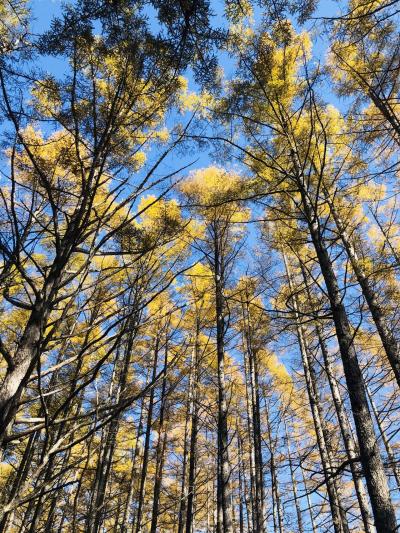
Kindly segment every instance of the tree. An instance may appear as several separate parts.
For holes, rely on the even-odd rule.
[[[225,380],[225,337],[227,325],[227,308],[224,293],[228,279],[229,271],[237,254],[241,238],[241,224],[247,220],[247,213],[243,211],[237,203],[233,202],[226,203],[226,199],[232,199],[241,186],[239,176],[229,175],[222,169],[211,167],[195,174],[182,184],[181,188],[190,204],[196,205],[204,226],[204,236],[201,240],[197,239],[196,246],[200,249],[212,272],[213,276],[215,304],[216,338],[218,389],[218,531],[232,533],[232,521],[231,492],[230,483],[231,471],[228,448],[229,444],[228,411],[228,401]]]

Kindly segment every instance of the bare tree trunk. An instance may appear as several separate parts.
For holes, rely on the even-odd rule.
[[[129,524],[129,510],[132,502],[135,483],[135,475],[136,461],[139,453],[140,439],[141,435],[142,437],[143,425],[144,403],[144,399],[142,398],[137,432],[135,446],[132,461],[132,467],[130,477],[129,488],[125,504],[121,527],[121,533],[127,533]]]
[[[300,322],[297,299],[294,295],[292,299],[295,315],[297,334],[302,360],[307,390],[313,419],[325,482],[327,489],[334,529],[336,533],[348,532],[347,521],[341,506],[332,474],[332,463],[325,439],[323,424],[323,416],[320,404],[319,396],[311,359],[306,341],[304,329]],[[292,294],[294,294],[289,266],[284,252],[283,257],[287,274],[288,284]]]
[[[366,389],[368,397],[374,416],[377,425],[384,444],[389,461],[390,466],[394,476],[397,486],[398,490],[400,490],[400,474],[398,468],[398,462],[396,458],[380,419],[379,414],[373,399],[372,395],[368,386],[366,384]]]
[[[297,483],[293,466],[291,452],[289,435],[287,429],[286,420],[284,424],[285,426],[285,434],[286,438],[288,459],[293,493],[296,511],[297,520],[299,533],[304,533],[304,529],[303,525],[302,514],[300,506],[300,503],[297,490]]]
[[[152,517],[151,522],[150,533],[156,533],[157,529],[159,510],[159,503],[162,483],[164,460],[167,441],[167,424],[165,418],[167,410],[167,399],[166,395],[167,377],[168,353],[168,341],[165,347],[165,353],[163,375],[160,403],[159,424],[158,439],[156,447],[156,465],[153,495]]]
[[[96,533],[98,532],[104,518],[104,505],[107,483],[111,467],[117,431],[118,431],[118,419],[112,419],[110,425],[103,429],[101,440],[93,488],[91,492],[92,496],[88,514],[87,528],[89,533]],[[114,366],[107,398],[111,399],[114,395],[114,391],[115,383],[118,378],[118,351],[114,362]],[[117,384],[116,396],[118,401],[120,390],[120,384]]]
[[[199,418],[198,407],[198,388],[200,376],[199,373],[199,341],[200,325],[197,320],[196,326],[195,345],[193,355],[193,378],[191,395],[190,408],[191,426],[190,439],[189,462],[188,485],[188,496],[186,518],[186,533],[192,533],[193,529],[194,503],[196,484],[197,443]]]
[[[242,444],[240,434],[240,428],[237,422],[237,437],[238,459],[238,477],[239,499],[239,529],[240,533],[244,533],[244,523],[245,489],[245,482],[243,454]]]
[[[329,298],[338,341],[357,434],[361,459],[366,480],[377,531],[381,533],[391,533],[396,531],[397,523],[395,512],[391,499],[387,480],[368,404],[364,382],[353,342],[353,336],[336,277],[328,252],[321,237],[319,225],[304,187],[299,179],[299,187],[311,238],[317,255]]]
[[[284,533],[283,522],[283,509],[282,509],[277,471],[275,460],[275,444],[273,441],[268,408],[266,404],[265,413],[266,411],[267,431],[267,437],[269,446],[270,456],[270,468],[272,485],[273,501],[275,509],[274,516],[274,527],[275,531],[280,533]]]
[[[192,384],[193,362],[192,362],[190,370],[189,383],[188,382],[185,420],[184,439],[183,460],[181,480],[181,484],[179,504],[178,519],[177,533],[183,533],[185,526],[185,520],[186,516],[188,492],[187,485],[187,472],[189,448],[189,435],[190,413],[191,391]]]
[[[249,507],[248,513],[249,522],[251,523],[252,529],[257,530],[258,524],[257,525],[256,498],[256,477],[255,462],[254,439],[253,414],[251,403],[251,390],[248,354],[245,347],[243,347],[244,353],[244,362],[246,398],[247,422],[247,432],[249,451],[249,468],[250,488],[248,496],[251,505]]]
[[[19,487],[26,481],[29,473],[30,463],[32,459],[35,448],[35,443],[37,440],[38,432],[33,432],[30,436],[24,451],[22,459],[19,465],[18,470],[12,484],[8,498],[9,502],[13,499],[19,491]],[[7,533],[9,524],[12,526],[14,512],[6,513],[0,523],[0,533]]]
[[[386,246],[387,245],[388,246],[395,261],[395,265],[400,268],[400,257],[397,251],[393,245],[387,231],[385,229],[379,219],[376,211],[370,206],[369,205],[369,210],[373,217],[378,227],[384,238]]]
[[[40,356],[40,342],[52,309],[52,303],[59,286],[64,267],[67,261],[71,246],[66,243],[71,236],[67,232],[64,238],[65,252],[53,264],[41,292],[37,297],[22,335],[12,361],[12,366],[8,366],[0,392],[0,449],[3,445],[3,441],[10,429],[14,419],[22,393],[35,367]]]
[[[299,464],[300,469],[302,476],[302,480],[306,497],[309,514],[312,533],[317,533],[317,531],[315,523],[310,495],[308,489],[305,475],[303,465],[302,467],[302,462],[300,459]],[[299,455],[300,457],[297,440],[296,443],[296,450],[298,457]]]
[[[225,533],[233,533],[232,524],[232,513],[230,487],[230,469],[228,449],[229,442],[228,429],[228,413],[225,382],[225,364],[224,343],[225,329],[223,285],[224,275],[223,256],[222,258],[220,243],[220,236],[216,235],[214,241],[214,260],[215,302],[217,330],[217,350],[218,372],[218,455],[219,459],[218,474],[218,514],[220,529]]]
[[[358,452],[351,428],[337,382],[335,378],[329,353],[319,325],[317,324],[315,328],[317,340],[323,357],[324,365],[324,369],[327,376],[331,392],[342,437],[344,443],[347,456],[350,462],[350,467],[364,527],[366,533],[374,533],[373,521],[370,514],[369,505],[363,482],[357,469],[357,464]],[[303,264],[299,262],[309,301],[312,301],[310,292],[308,286],[309,280]]]
[[[26,383],[36,364],[36,359],[39,355],[38,350],[38,346],[42,333],[45,312],[43,303],[32,312],[20,341],[17,352],[13,360],[13,368],[9,368],[3,381],[0,393],[0,446],[3,446],[3,440],[9,431],[13,420],[17,410],[17,406]]]
[[[138,497],[138,507],[135,522],[133,528],[135,528],[136,533],[140,533],[142,526],[142,518],[145,494],[145,489],[147,474],[149,455],[151,431],[153,420],[154,396],[154,386],[150,391],[146,426],[145,439],[143,456],[140,480],[140,485]],[[154,353],[152,377],[151,380],[154,381],[157,375],[157,369],[159,350],[159,338],[157,337],[155,345]]]
[[[377,294],[372,285],[371,281],[365,273],[359,260],[355,245],[347,233],[345,225],[336,209],[327,192],[328,202],[342,241],[351,263],[352,267],[362,291],[373,319],[398,385],[400,388],[400,347],[386,320],[384,311],[378,300]]]
[[[369,509],[368,499],[365,490],[364,485],[356,466],[356,461],[358,456],[357,451],[356,444],[353,437],[353,433],[346,413],[344,405],[337,382],[333,374],[333,370],[329,354],[324,340],[321,334],[319,326],[317,326],[316,331],[321,351],[323,355],[325,370],[330,387],[341,432],[347,455],[350,461],[350,467],[364,527],[366,533],[374,533],[373,522]]]
[[[252,440],[252,447],[254,451],[255,475],[255,500],[254,504],[255,526],[260,533],[264,533],[264,498],[263,460],[262,453],[261,424],[260,409],[259,382],[257,353],[254,351],[252,339],[253,336],[250,324],[249,294],[244,294],[245,298],[242,297],[242,315],[243,319],[246,344],[247,365],[249,375],[251,404],[250,429]]]

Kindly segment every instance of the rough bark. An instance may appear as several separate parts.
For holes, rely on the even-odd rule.
[[[214,249],[214,271],[215,293],[215,301],[217,336],[218,392],[218,456],[219,460],[218,473],[218,515],[220,527],[223,533],[233,533],[232,524],[232,513],[230,487],[230,469],[228,447],[229,443],[228,428],[228,413],[225,380],[225,364],[224,343],[225,329],[223,285],[224,271],[223,259],[221,251],[218,229],[215,236]]]
[[[242,313],[245,332],[247,365],[249,377],[249,383],[250,387],[251,411],[249,418],[250,423],[250,432],[252,439],[252,450],[254,450],[255,484],[255,499],[254,503],[255,525],[258,531],[261,533],[265,532],[264,521],[264,486],[263,465],[260,410],[260,392],[257,354],[254,351],[252,339],[253,335],[250,324],[250,319],[249,300],[246,294],[242,303]]]
[[[328,294],[337,337],[357,434],[361,460],[366,480],[377,531],[381,533],[390,533],[396,531],[397,525],[396,517],[390,494],[387,480],[368,404],[364,382],[353,342],[353,336],[335,273],[329,255],[322,238],[319,225],[306,192],[301,184],[300,188],[303,206],[311,237],[317,256]]]
[[[149,399],[147,416],[144,448],[140,479],[140,484],[138,498],[138,507],[134,525],[133,527],[136,533],[140,533],[142,526],[142,519],[145,490],[149,458],[150,444],[151,431],[153,420],[154,398],[154,388],[152,388],[150,392]],[[157,370],[159,350],[159,340],[157,337],[155,344],[152,375],[151,379],[154,381],[157,375]]]
[[[400,388],[400,347],[387,321],[384,310],[374,289],[370,279],[365,272],[359,259],[356,247],[351,238],[348,234],[345,226],[335,206],[329,199],[329,206],[339,232],[340,236],[349,258],[354,272],[358,281],[379,335],[389,362],[398,385]]]
[[[303,366],[308,396],[318,445],[325,482],[327,489],[334,530],[337,533],[348,533],[347,521],[340,502],[334,480],[332,477],[332,464],[324,433],[323,418],[315,376],[313,372],[312,361],[306,341],[306,337],[304,329],[301,324],[298,312],[298,304],[295,296],[292,298],[295,315],[297,335]],[[287,274],[288,284],[293,294],[293,289],[289,267],[285,254],[283,254]]]
[[[199,416],[198,409],[198,388],[200,376],[199,375],[199,344],[198,340],[200,329],[198,321],[196,327],[196,335],[193,356],[193,371],[194,375],[193,377],[191,398],[190,405],[190,413],[191,423],[190,438],[189,461],[188,486],[188,494],[186,518],[186,533],[192,533],[193,529],[194,503],[196,484],[197,445],[198,429]]]

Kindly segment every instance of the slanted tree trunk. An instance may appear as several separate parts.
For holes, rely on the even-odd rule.
[[[398,490],[400,490],[400,473],[398,469],[398,462],[396,459],[395,455],[380,419],[378,411],[375,404],[370,390],[368,386],[366,386],[367,395],[375,418],[378,429],[382,438],[389,461],[390,467],[393,473],[396,483]]]
[[[95,476],[93,486],[91,492],[91,502],[88,512],[87,529],[89,533],[97,533],[98,530],[103,520],[104,512],[104,502],[106,490],[107,479],[110,472],[117,427],[114,419],[109,426],[103,429],[99,450]],[[116,378],[118,359],[118,353],[115,359],[113,371],[107,398],[110,400],[113,397]],[[119,395],[119,391],[117,391],[117,396]]]
[[[35,432],[30,435],[21,460],[15,477],[12,484],[9,495],[8,500],[12,501],[18,492],[21,485],[25,483],[29,473],[30,465],[34,452],[39,432]],[[12,531],[12,524],[14,515],[14,511],[9,513],[5,513],[0,523],[0,533],[6,533],[10,528]]]
[[[50,311],[49,303],[39,299],[35,304],[20,340],[13,361],[13,367],[8,367],[0,392],[0,446],[2,446],[4,438],[9,431],[15,416],[21,396],[26,384],[36,365],[37,359],[40,355],[39,346],[43,331],[45,327]]]
[[[314,516],[313,513],[312,504],[309,491],[308,490],[307,483],[301,458],[299,462],[299,466],[301,473],[302,477],[302,481],[307,502],[308,509],[310,520],[311,530],[312,528],[312,533],[317,533]],[[300,458],[300,455],[298,446],[298,442],[296,440],[296,452],[298,457]]]
[[[379,219],[376,211],[369,205],[369,210],[373,217],[380,231],[383,236],[386,246],[387,245],[391,252],[392,257],[395,261],[395,266],[400,268],[400,257],[391,240],[387,230],[384,227]]]
[[[363,482],[357,469],[356,463],[358,455],[356,445],[344,405],[337,382],[333,374],[333,369],[327,347],[320,331],[319,325],[317,326],[316,331],[320,348],[323,355],[324,367],[328,379],[340,429],[348,458],[350,461],[350,467],[364,527],[366,533],[374,533],[373,526],[373,521],[370,514],[368,501]]]
[[[104,505],[106,492],[112,465],[113,458],[119,426],[120,418],[121,414],[112,419],[106,430],[105,446],[98,467],[97,483],[95,492],[95,504],[92,522],[88,532],[92,533],[98,533],[104,519]],[[132,322],[124,351],[124,355],[122,361],[118,361],[118,356],[115,363],[115,369],[117,384],[117,389],[115,393],[111,388],[109,396],[114,399],[115,403],[119,401],[121,394],[124,393],[127,381],[131,359],[133,343],[137,332],[135,318],[132,318]]]
[[[347,456],[350,462],[350,469],[352,473],[352,477],[364,527],[366,533],[373,533],[373,521],[369,509],[369,505],[363,482],[357,469],[358,453],[357,447],[354,439],[352,429],[350,425],[338,385],[333,370],[330,356],[319,325],[317,324],[315,328],[316,336],[318,340],[318,344],[322,354],[324,363],[324,369],[327,376],[343,441],[344,443]],[[300,261],[300,266],[308,297],[309,301],[312,301],[310,292],[308,286],[309,281],[308,276],[303,264]]]
[[[347,521],[340,502],[334,480],[332,477],[332,462],[330,456],[329,450],[326,443],[323,424],[323,414],[321,409],[317,385],[312,365],[312,361],[306,341],[306,337],[304,328],[301,324],[298,312],[298,306],[297,299],[294,295],[292,299],[295,317],[298,341],[303,365],[305,379],[317,441],[325,482],[327,489],[334,530],[337,533],[348,533]],[[292,294],[294,294],[289,266],[284,252],[283,257],[287,274],[288,284]]]
[[[328,200],[329,206],[339,232],[342,241],[361,289],[376,327],[389,362],[398,385],[400,388],[400,348],[396,338],[387,322],[384,310],[379,302],[378,296],[372,285],[371,281],[365,272],[359,259],[356,247],[351,238],[348,234],[345,226],[335,206],[331,200],[328,193],[326,193]]]
[[[357,434],[361,460],[366,480],[377,531],[381,533],[391,533],[397,530],[397,521],[390,495],[389,488],[371,415],[369,410],[364,381],[353,342],[353,336],[333,266],[321,234],[321,229],[313,210],[312,205],[301,179],[298,181],[304,212],[312,241],[318,258],[319,264],[325,283],[329,299],[337,337]]]

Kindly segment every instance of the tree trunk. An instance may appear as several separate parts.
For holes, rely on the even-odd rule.
[[[158,439],[156,447],[156,467],[153,494],[153,500],[152,515],[150,533],[156,533],[159,513],[159,503],[162,483],[164,460],[167,441],[167,426],[165,418],[167,407],[166,389],[167,383],[168,350],[168,341],[165,347],[165,353],[163,375],[161,394],[160,403],[159,424]]]
[[[257,530],[258,525],[257,521],[256,502],[257,501],[256,494],[256,477],[255,462],[254,439],[253,412],[251,404],[251,393],[250,376],[248,354],[245,347],[243,345],[244,355],[244,363],[246,399],[247,423],[247,432],[249,451],[249,472],[250,488],[247,500],[249,500],[248,520],[254,530]]]
[[[298,526],[298,533],[304,533],[302,515],[297,489],[297,483],[293,466],[291,453],[290,442],[286,422],[285,423],[285,432],[287,447],[288,460],[291,479],[293,493],[296,511],[297,520]]]
[[[196,474],[197,452],[198,420],[198,388],[200,376],[199,375],[199,340],[200,326],[197,320],[196,329],[195,344],[194,348],[193,369],[194,376],[193,377],[191,397],[190,406],[191,426],[190,441],[189,460],[188,487],[188,496],[186,518],[186,533],[192,533],[193,529],[194,505]]]
[[[249,296],[245,293],[245,299],[242,298],[242,315],[244,324],[246,345],[247,364],[249,376],[251,405],[250,428],[252,440],[252,447],[254,450],[255,476],[255,500],[254,505],[255,523],[257,530],[261,533],[265,532],[264,523],[264,485],[261,428],[259,384],[258,365],[257,354],[254,352],[252,338],[253,338],[252,331],[250,324],[250,311]]]
[[[400,347],[386,320],[384,311],[378,300],[377,295],[368,277],[365,273],[359,260],[355,246],[348,235],[345,226],[334,205],[329,198],[328,193],[327,194],[329,206],[339,232],[340,236],[349,258],[358,282],[361,288],[381,340],[388,359],[398,385],[400,388]]]
[[[350,461],[350,467],[364,527],[365,533],[374,533],[372,516],[370,514],[368,500],[362,480],[356,466],[357,452],[356,444],[353,437],[353,433],[346,413],[344,405],[337,382],[333,374],[333,370],[329,354],[324,340],[321,334],[319,326],[317,326],[316,331],[321,351],[323,355],[325,370],[327,376],[331,391],[339,424],[347,455]]]
[[[390,467],[393,473],[396,483],[398,490],[400,490],[400,474],[398,468],[398,461],[397,461],[393,450],[391,446],[388,438],[382,424],[380,420],[379,414],[368,386],[366,386],[366,389],[368,397],[381,437],[384,444],[389,461]]]
[[[274,529],[275,532],[284,533],[283,524],[283,510],[281,504],[279,485],[276,465],[275,460],[275,445],[273,442],[268,409],[266,405],[267,432],[267,436],[269,445],[270,453],[270,468],[272,485],[273,501]]]
[[[180,498],[179,503],[178,520],[177,533],[183,533],[185,526],[185,522],[187,507],[188,490],[187,487],[187,472],[189,448],[189,435],[190,413],[191,391],[192,384],[193,362],[191,366],[187,391],[187,395],[185,419],[184,439],[183,460],[181,480]]]
[[[307,483],[304,471],[302,464],[302,462],[300,459],[299,464],[300,469],[302,476],[302,480],[306,497],[309,515],[310,517],[310,522],[312,533],[317,533],[317,531],[313,514],[312,504],[309,492],[308,490]],[[296,441],[296,451],[298,456],[300,456],[298,447],[298,443]]]
[[[353,336],[336,277],[328,252],[321,237],[319,224],[314,215],[310,201],[305,190],[301,184],[300,191],[311,238],[317,255],[329,298],[338,341],[358,439],[360,454],[374,516],[376,529],[380,533],[391,533],[396,531],[397,523],[381,456],[367,400],[364,382],[353,342]]]
[[[140,485],[138,497],[138,506],[135,523],[134,525],[136,533],[140,533],[142,525],[142,518],[144,503],[146,479],[147,479],[147,474],[149,455],[151,431],[153,419],[154,397],[154,386],[150,392],[147,418],[144,448],[141,472],[140,481]],[[154,381],[157,375],[157,369],[159,350],[159,340],[157,336],[155,346],[154,355],[152,376],[151,380]]]
[[[121,526],[121,533],[127,533],[129,524],[129,517],[130,513],[129,511],[132,501],[136,478],[135,477],[135,473],[136,461],[139,453],[140,439],[142,435],[143,429],[144,400],[144,398],[142,398],[137,432],[135,446],[132,461],[132,467],[130,477],[129,488],[128,493],[125,504],[124,509]]]
[[[374,533],[373,528],[373,522],[370,514],[368,501],[363,482],[357,469],[356,461],[357,463],[358,452],[356,444],[353,437],[353,433],[351,428],[337,382],[335,378],[329,353],[319,325],[317,324],[315,328],[318,344],[322,354],[324,363],[324,369],[327,376],[331,392],[342,437],[344,443],[347,456],[350,461],[350,469],[352,473],[352,477],[364,527],[366,533]],[[312,301],[310,292],[308,286],[309,280],[303,264],[299,262],[309,301]]]
[[[2,447],[4,438],[8,433],[13,422],[22,393],[36,365],[37,361],[40,356],[40,344],[47,321],[50,314],[54,297],[60,282],[66,259],[59,258],[58,264],[54,263],[41,292],[43,296],[38,296],[35,302],[13,358],[13,366],[8,368],[1,387],[0,394],[0,447]]]
[[[319,396],[311,359],[306,341],[305,331],[300,322],[297,299],[294,295],[292,299],[295,313],[295,317],[298,341],[303,365],[305,379],[316,435],[318,447],[320,454],[323,472],[328,494],[333,524],[335,533],[348,533],[347,522],[339,500],[338,495],[334,481],[332,477],[332,464],[328,448],[326,443],[323,425],[323,415],[320,404]],[[288,284],[293,295],[293,289],[291,275],[285,254],[283,252],[283,257],[287,274]]]
[[[220,529],[225,533],[233,533],[232,524],[232,515],[230,485],[230,469],[228,449],[228,414],[225,381],[225,365],[224,342],[225,330],[223,284],[224,275],[223,260],[220,249],[220,240],[216,234],[214,249],[214,260],[215,302],[217,333],[217,353],[218,375],[218,456],[219,460],[218,473],[218,514]]]
[[[238,422],[236,431],[237,433],[238,460],[238,475],[239,497],[239,529],[240,533],[244,533],[244,517],[245,495],[245,479],[244,470],[245,472],[243,457],[243,452],[241,439],[240,434],[240,428]]]

